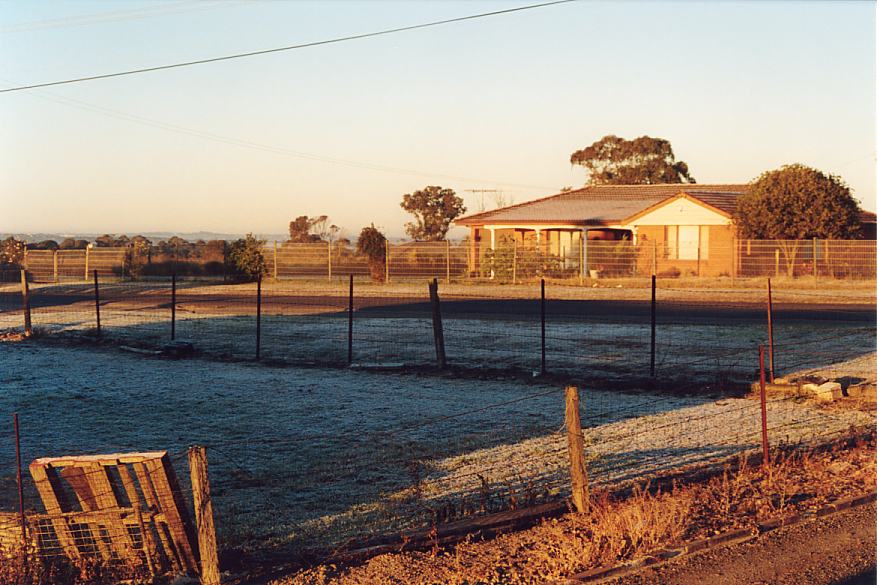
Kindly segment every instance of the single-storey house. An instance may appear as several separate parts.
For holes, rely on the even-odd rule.
[[[484,253],[510,241],[519,246],[536,247],[567,262],[572,258],[585,274],[599,262],[597,254],[606,250],[610,242],[626,241],[635,247],[634,271],[644,273],[662,269],[701,275],[733,275],[739,268],[739,250],[732,218],[739,196],[746,192],[747,184],[661,184],[657,185],[611,185],[591,186],[460,218],[454,223],[470,228],[470,269],[477,272],[484,259]],[[866,238],[873,239],[877,220],[872,212],[863,212],[862,217]]]

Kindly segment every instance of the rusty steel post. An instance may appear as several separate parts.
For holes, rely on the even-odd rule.
[[[16,459],[16,477],[18,496],[20,522],[22,543],[21,556],[22,567],[26,570],[27,566],[27,537],[26,518],[24,508],[24,502],[22,476],[22,470],[20,446],[20,430],[18,414],[14,412],[13,417],[13,422],[15,439]]]
[[[651,277],[651,297],[650,320],[651,327],[650,346],[650,375],[653,379],[655,376],[656,349],[656,276],[654,273]]]
[[[759,351],[760,388],[761,432],[763,456],[763,466],[769,466],[769,450],[767,421],[766,398],[765,354],[763,344],[759,344]]]
[[[769,348],[768,358],[769,366],[769,375],[770,383],[774,383],[774,339],[773,330],[772,307],[772,298],[771,279],[767,278],[767,320]]]

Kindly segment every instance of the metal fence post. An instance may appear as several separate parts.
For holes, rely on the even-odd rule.
[[[651,330],[650,335],[650,375],[653,379],[656,373],[655,369],[656,357],[656,275],[651,275],[651,296],[650,319]]]
[[[24,501],[22,477],[22,469],[20,445],[20,430],[18,414],[14,412],[13,417],[13,421],[15,440],[16,462],[16,478],[18,497],[20,525],[21,531],[21,550],[20,554],[21,560],[21,566],[23,571],[27,571],[27,526],[24,505]]]
[[[438,281],[434,278],[429,284],[429,293],[431,302],[433,327],[437,364],[440,369],[446,368],[446,358],[439,295],[438,294]]]
[[[260,273],[257,280],[256,311],[256,338],[255,359],[260,360],[261,332],[261,323],[262,287],[262,276]]]
[[[348,312],[348,355],[347,357],[348,365],[352,364],[353,360],[353,322],[354,300],[354,277],[352,273],[349,276],[349,289]]]
[[[772,298],[771,279],[767,278],[767,323],[769,343],[769,368],[770,382],[774,384],[774,340],[772,314]]]
[[[451,281],[451,245],[449,240],[445,240],[446,244],[446,281],[449,285]]]
[[[176,310],[176,275],[175,271],[172,275],[171,304],[171,340],[175,340],[175,332]]]
[[[273,275],[275,282],[278,278],[278,251],[277,242],[275,239],[273,247]]]
[[[653,277],[657,275],[657,260],[658,256],[657,247],[657,240],[653,240],[652,245],[652,269],[651,273]]]
[[[516,235],[513,239],[513,247],[512,270],[512,283],[516,285],[517,279],[517,261],[518,251],[517,240]]]
[[[24,333],[26,337],[30,337],[32,334],[32,330],[31,309],[27,269],[21,269],[21,283],[22,305],[24,324]]]
[[[98,272],[96,269],[93,271],[94,287],[95,308],[96,314],[96,319],[97,335],[99,338],[102,334],[101,326],[100,305],[99,283],[98,278]]]
[[[390,280],[390,247],[389,240],[385,240],[385,283],[388,283]]]
[[[760,397],[761,419],[761,432],[763,456],[763,466],[769,466],[769,450],[767,423],[766,400],[765,360],[764,349],[763,344],[759,344],[759,359],[760,381]]]
[[[547,371],[546,366],[546,307],[545,284],[545,279],[541,278],[541,296],[540,307],[541,329],[541,366],[540,371],[542,375],[545,375]]]

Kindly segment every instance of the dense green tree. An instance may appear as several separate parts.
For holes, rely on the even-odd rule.
[[[801,240],[813,238],[834,239],[851,239],[860,237],[859,205],[846,184],[839,176],[827,174],[801,164],[792,164],[763,173],[750,183],[748,191],[738,199],[734,220],[739,237],[750,239],[762,239],[779,240],[785,257],[788,275],[793,276],[795,260]]]
[[[415,216],[415,221],[406,224],[406,231],[415,241],[439,241],[444,239],[450,227],[451,222],[466,211],[463,200],[451,189],[446,189],[439,186],[428,186],[423,189],[404,195],[400,205],[406,211]]]
[[[228,245],[227,252],[227,257],[230,267],[234,272],[247,279],[252,280],[256,280],[259,276],[267,273],[268,266],[262,251],[265,244],[265,240],[258,239],[250,233],[243,238],[236,240]]]
[[[357,240],[357,253],[367,257],[370,273],[373,280],[380,282],[385,279],[385,267],[387,247],[387,239],[373,224],[362,229]]]
[[[571,164],[583,166],[589,172],[588,183],[592,185],[690,183],[695,183],[685,162],[676,161],[670,142],[664,139],[644,136],[629,140],[613,135],[607,135],[584,149],[575,151],[570,158]]]

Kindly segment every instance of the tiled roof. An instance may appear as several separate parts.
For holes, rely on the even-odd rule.
[[[873,212],[862,210],[859,215],[859,219],[860,223],[873,223],[877,222],[877,215]]]
[[[658,185],[615,185],[591,186],[499,209],[467,216],[456,221],[460,225],[506,224],[519,223],[560,223],[578,225],[603,225],[617,223],[679,193],[685,193],[725,212],[732,213],[736,205],[736,198],[747,190],[745,185],[662,184]]]

